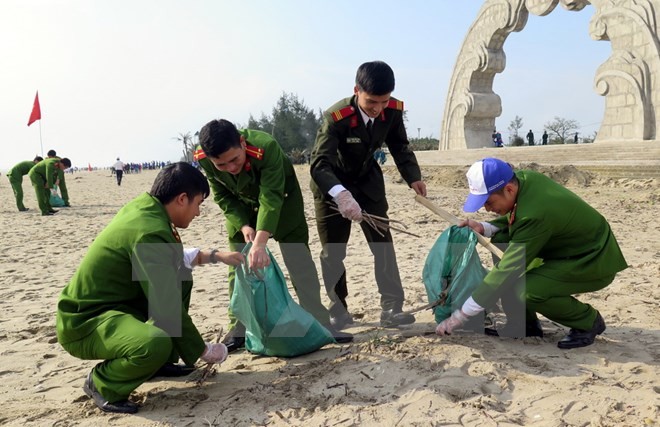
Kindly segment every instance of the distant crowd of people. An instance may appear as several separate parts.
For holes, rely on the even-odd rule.
[[[494,128],[491,138],[492,138],[492,145],[495,147],[503,147],[504,145],[501,133]],[[526,133],[527,145],[532,146],[537,145],[537,141],[535,140],[535,136],[531,128],[527,134]],[[549,137],[547,132],[548,131],[544,130],[541,139],[541,145],[548,145],[548,141]],[[571,141],[576,145],[579,141],[579,133],[575,132]]]

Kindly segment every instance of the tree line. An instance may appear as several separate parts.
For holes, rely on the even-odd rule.
[[[294,163],[304,163],[308,160],[315,141],[317,131],[322,124],[323,116],[323,111],[319,109],[315,111],[307,106],[296,94],[283,92],[268,116],[262,112],[257,120],[251,113],[246,125],[235,123],[238,129],[247,128],[267,132],[275,138]],[[198,131],[194,134],[187,132],[172,138],[182,144],[182,154],[181,161],[191,162],[197,142]],[[413,150],[438,150],[439,140],[431,137],[423,138],[409,138],[410,145]],[[406,116],[404,111],[404,123],[406,120]]]

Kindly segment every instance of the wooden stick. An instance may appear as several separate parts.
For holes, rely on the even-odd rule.
[[[416,195],[415,198],[416,201],[425,206],[433,212],[452,224],[456,225],[461,221],[456,217],[450,213],[440,208],[426,198],[420,195]],[[487,239],[487,238],[480,234],[475,232],[478,242],[501,260],[503,256],[503,252]]]

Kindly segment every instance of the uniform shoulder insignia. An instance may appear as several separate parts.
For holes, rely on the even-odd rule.
[[[206,158],[206,155],[202,149],[198,146],[196,150],[193,153],[193,160],[198,161],[202,159]]]
[[[334,121],[336,122],[355,114],[355,108],[351,106],[347,106],[345,107],[340,109],[332,112],[331,114]]]
[[[394,99],[390,99],[389,104],[388,102],[387,108],[399,110],[403,111],[404,109],[404,105],[403,101],[398,100]]]
[[[249,145],[246,145],[246,154],[251,157],[255,158],[258,160],[262,160],[264,153],[264,149],[262,148],[257,147]]]

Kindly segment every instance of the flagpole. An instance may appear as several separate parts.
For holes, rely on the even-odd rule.
[[[39,120],[40,136],[40,144],[41,152],[41,156],[42,158],[44,154],[43,149],[42,135],[41,128],[41,120]]]

